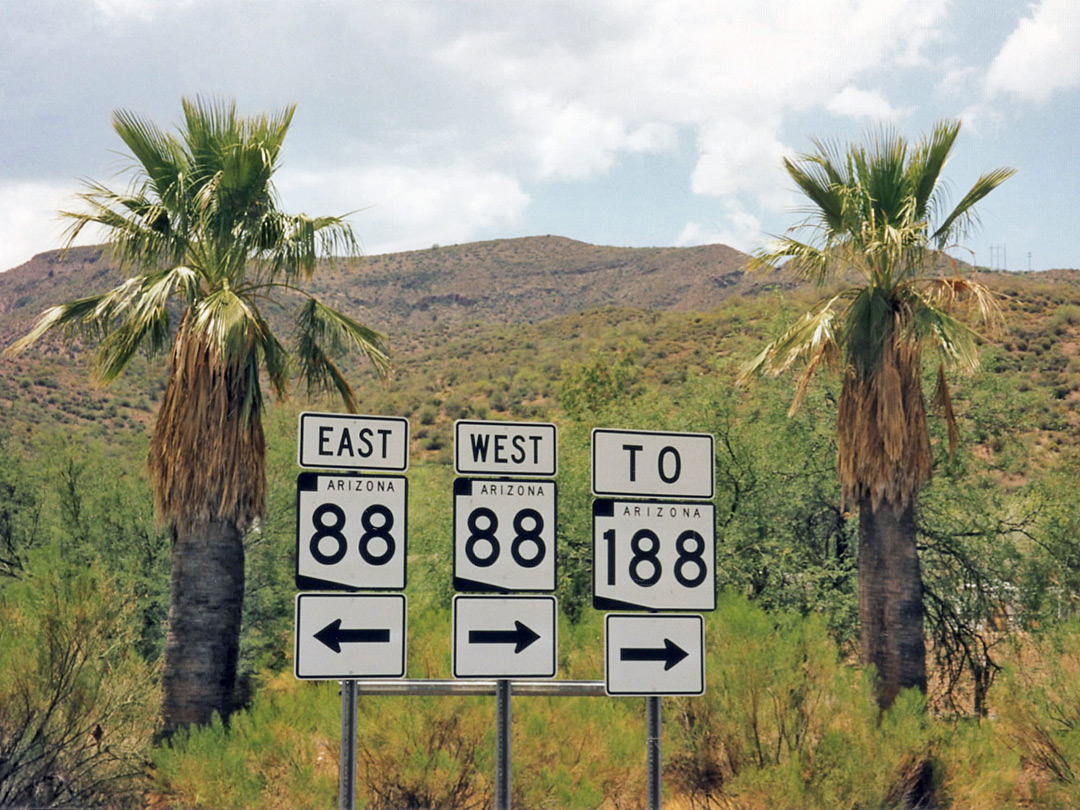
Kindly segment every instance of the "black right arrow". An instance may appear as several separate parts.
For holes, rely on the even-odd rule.
[[[620,653],[620,660],[627,661],[664,661],[664,671],[669,670],[688,656],[688,653],[669,639],[664,638],[664,648],[621,648]]]
[[[541,636],[520,621],[515,621],[515,630],[470,630],[468,634],[468,643],[475,644],[502,644],[511,643],[515,645],[514,654],[519,653],[538,640]]]
[[[351,643],[390,642],[390,629],[341,629],[341,619],[336,619],[321,630],[314,634],[314,637],[336,653],[341,653],[341,643]]]

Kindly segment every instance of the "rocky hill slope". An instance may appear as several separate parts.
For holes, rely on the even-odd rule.
[[[547,236],[499,240],[368,257],[349,263],[331,261],[316,276],[310,290],[364,322],[389,334],[465,322],[533,322],[560,315],[608,306],[663,310],[708,310],[745,285],[744,268],[750,257],[722,244],[685,248],[627,248],[595,246],[561,237]],[[27,328],[35,316],[49,305],[109,289],[122,279],[98,247],[73,248],[66,256],[55,250],[35,256],[32,260],[0,275],[0,343],[5,344]]]

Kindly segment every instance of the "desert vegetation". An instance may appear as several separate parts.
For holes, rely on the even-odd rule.
[[[929,418],[934,473],[921,494],[917,533],[926,587],[928,694],[905,692],[879,717],[869,674],[858,662],[855,520],[842,506],[835,470],[835,383],[824,378],[790,419],[791,381],[765,378],[750,391],[733,385],[739,368],[811,303],[813,294],[798,289],[746,295],[699,314],[605,308],[522,325],[472,324],[403,338],[391,380],[347,365],[364,412],[408,415],[413,427],[409,553],[409,676],[448,677],[450,670],[451,421],[461,417],[553,420],[560,427],[560,678],[602,678],[601,617],[591,606],[589,575],[589,431],[596,425],[713,432],[716,436],[719,608],[707,618],[707,692],[703,698],[665,699],[665,798],[692,807],[879,807],[901,804],[915,766],[929,758],[942,807],[1066,807],[1078,801],[1076,782],[1080,574],[1076,386],[1072,352],[1080,290],[1068,275],[986,277],[1005,297],[1002,336],[982,347],[983,369],[955,381],[954,406],[962,441],[950,457],[946,424]],[[86,354],[55,354],[47,347],[4,364],[5,434],[0,447],[0,602],[4,623],[0,675],[0,742],[7,763],[30,754],[47,769],[54,794],[31,794],[0,769],[6,805],[93,802],[119,807],[325,807],[336,797],[339,709],[335,684],[297,683],[291,675],[296,414],[326,404],[302,398],[266,405],[267,511],[245,538],[247,587],[240,652],[240,709],[227,727],[217,722],[154,748],[167,605],[169,537],[155,522],[144,462],[150,427],[138,403],[160,390],[161,359],[143,358],[108,391],[86,385]],[[360,700],[362,798],[367,807],[482,807],[491,801],[494,704],[482,698],[370,698]],[[522,807],[637,807],[644,796],[644,711],[639,699],[516,699],[514,805]],[[39,678],[67,666],[73,672],[50,694]],[[71,402],[101,401],[89,419],[70,418]],[[29,716],[45,729],[26,740]]]

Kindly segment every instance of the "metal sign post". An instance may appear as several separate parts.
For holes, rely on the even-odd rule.
[[[357,721],[356,707],[357,695],[357,685],[355,680],[341,681],[342,712],[341,731],[341,749],[339,769],[339,810],[355,810],[356,806]]]
[[[511,804],[511,681],[504,679],[496,681],[496,763],[495,810],[510,810]]]
[[[661,810],[661,699],[657,696],[650,696],[646,698],[647,714],[647,806],[648,810]]]

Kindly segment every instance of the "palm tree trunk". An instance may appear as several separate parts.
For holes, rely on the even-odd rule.
[[[877,699],[882,710],[891,706],[900,690],[914,686],[925,692],[927,685],[925,640],[923,622],[924,615],[921,570],[917,552],[914,502],[901,506],[884,501],[875,509],[867,496],[859,502],[859,607],[862,662],[875,665],[878,674]]]
[[[168,632],[164,654],[163,686],[164,692],[163,708],[164,734],[169,735],[178,728],[209,723],[215,711],[226,720],[233,709],[238,656],[244,581],[244,553],[241,533],[234,522],[221,518],[196,522],[186,531],[174,530],[171,573],[171,595]]]

